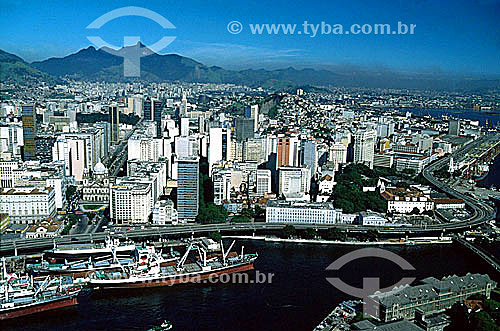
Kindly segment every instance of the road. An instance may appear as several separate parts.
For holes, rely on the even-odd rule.
[[[292,224],[298,229],[312,228],[319,229],[326,229],[334,227],[351,232],[365,232],[373,229],[382,234],[398,234],[402,235],[419,233],[420,234],[471,229],[493,219],[495,211],[492,207],[481,201],[476,200],[459,192],[443,183],[433,176],[433,171],[448,164],[450,156],[445,156],[424,169],[423,174],[427,180],[441,190],[456,198],[463,199],[473,213],[470,219],[458,222],[430,225],[397,227],[393,226],[378,227],[341,224],[328,225],[310,224]],[[282,229],[285,224],[259,223],[240,223],[234,225],[230,224],[188,225],[176,226],[154,227],[115,233],[127,238],[139,241],[149,238],[173,235],[184,235],[205,234],[216,231],[227,232],[251,232]],[[39,239],[8,241],[0,242],[0,252],[9,251],[16,249],[21,250],[39,249],[53,247],[54,241],[58,244],[71,243],[76,241],[87,242],[93,240],[102,241],[108,234],[102,233],[90,233],[61,236],[54,239]],[[465,154],[480,141],[475,141],[461,148],[453,153],[454,157]]]
[[[460,192],[437,179],[433,174],[434,171],[440,168],[448,166],[451,157],[457,158],[465,155],[475,147],[479,145],[484,137],[483,137],[460,148],[451,155],[446,156],[438,160],[423,170],[423,176],[432,184],[449,195],[455,198],[464,200],[467,207],[473,211],[473,215],[467,220],[460,222],[456,222],[449,224],[443,224],[443,228],[448,228],[448,226],[453,225],[461,227],[476,226],[484,223],[494,218],[495,211],[491,206],[484,202],[473,198]]]

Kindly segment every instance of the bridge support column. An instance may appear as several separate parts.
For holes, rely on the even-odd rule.
[[[17,256],[18,256],[18,252],[15,240],[13,243],[14,247],[14,255]]]

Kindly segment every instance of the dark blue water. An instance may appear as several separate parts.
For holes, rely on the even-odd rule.
[[[257,251],[260,256],[255,266],[261,273],[275,273],[271,284],[221,284],[202,286],[181,285],[177,287],[114,292],[97,292],[82,298],[80,306],[11,321],[3,325],[0,329],[35,330],[145,330],[167,319],[173,322],[174,330],[310,330],[322,320],[338,303],[350,297],[335,288],[327,282],[326,277],[339,277],[352,286],[361,286],[363,277],[381,277],[382,287],[393,285],[404,276],[420,279],[430,276],[440,277],[451,274],[461,275],[470,272],[488,273],[498,281],[497,276],[489,266],[466,249],[456,245],[411,246],[388,248],[407,260],[417,269],[413,272],[403,271],[389,261],[376,258],[364,258],[348,264],[338,272],[324,271],[327,266],[341,256],[358,248],[354,247],[326,245],[268,243],[255,241],[244,241],[245,251]]]
[[[400,110],[403,113],[410,112],[417,115],[424,116],[429,115],[432,117],[440,118],[444,115],[455,118],[462,119],[467,119],[477,121],[479,121],[481,125],[485,125],[488,120],[488,126],[491,127],[496,126],[500,124],[500,114],[492,114],[484,113],[477,111],[470,110],[452,109],[433,109],[411,108],[405,108]]]
[[[479,182],[478,186],[482,187],[489,188],[492,186],[497,187],[495,188],[500,189],[500,155],[498,155],[494,160],[492,165],[490,165],[489,171],[487,176],[480,182]]]

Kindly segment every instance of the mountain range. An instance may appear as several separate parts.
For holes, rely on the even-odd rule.
[[[173,81],[212,83],[230,83],[279,88],[303,86],[328,86],[399,88],[471,89],[494,88],[500,87],[500,79],[492,79],[431,74],[408,73],[386,70],[363,70],[338,67],[334,70],[305,68],[300,70],[292,67],[275,70],[256,69],[238,70],[229,70],[216,66],[208,66],[189,58],[174,54],[160,55],[148,50],[144,45],[139,44],[131,47],[139,47],[143,50],[148,51],[150,55],[141,58],[141,74],[139,78],[131,79],[123,76],[123,58],[113,54],[114,51],[105,48],[97,49],[91,46],[64,57],[54,58],[28,63],[18,56],[0,50],[0,80],[4,82],[12,81],[17,82],[28,79],[38,79],[55,82],[62,78],[69,78],[78,80],[120,82],[139,80],[154,82]]]

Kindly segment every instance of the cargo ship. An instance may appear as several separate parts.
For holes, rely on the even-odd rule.
[[[136,246],[133,242],[120,242],[120,240],[116,238],[114,239],[107,237],[104,243],[95,243],[73,244],[69,244],[57,246],[50,250],[44,252],[56,256],[83,256],[88,255],[109,254],[111,247],[114,247],[117,253],[132,252],[135,250]]]
[[[45,260],[41,262],[43,263],[27,265],[27,269],[29,273],[37,276],[44,275],[70,275],[75,278],[86,277],[91,273],[98,271],[113,272],[122,270],[123,267],[133,267],[137,264],[145,264],[152,253],[156,254],[154,247],[136,247],[132,255],[124,256],[117,256],[116,247],[113,245],[108,253],[112,256],[96,257],[89,256],[87,260],[80,260],[72,261],[64,260],[65,264],[49,263]],[[173,251],[169,254],[161,254],[162,263],[176,261],[176,257]]]
[[[106,272],[98,271],[91,275],[88,283],[92,288],[101,289],[138,288],[148,287],[171,286],[176,284],[191,283],[200,283],[207,280],[212,280],[217,278],[224,274],[228,274],[249,271],[254,269],[254,262],[258,256],[257,254],[243,254],[244,246],[239,256],[236,252],[230,252],[235,243],[234,240],[226,252],[221,242],[221,247],[222,253],[207,257],[207,251],[206,247],[198,242],[191,242],[188,247],[184,255],[178,259],[175,263],[164,263],[159,255],[153,254],[147,263],[130,268],[125,267],[119,272]],[[186,263],[188,256],[191,251],[198,251],[198,258]]]
[[[36,279],[32,276],[19,279],[10,279],[2,281],[0,287],[0,320],[4,320],[60,308],[78,305],[77,298],[83,287],[74,284],[71,277],[52,277],[48,276],[42,279]]]
[[[480,165],[476,175],[473,178],[475,182],[479,182],[485,179],[487,176],[489,172],[489,165],[487,164],[483,164],[481,165]]]

